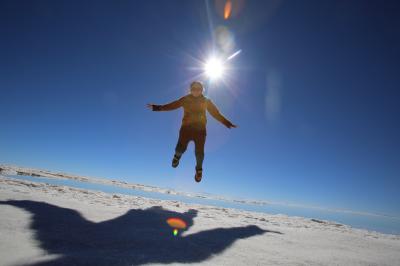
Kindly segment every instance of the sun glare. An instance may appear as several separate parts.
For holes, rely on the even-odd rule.
[[[222,77],[224,71],[224,67],[222,61],[216,58],[211,58],[210,60],[206,62],[204,68],[206,75],[212,79],[217,79]]]

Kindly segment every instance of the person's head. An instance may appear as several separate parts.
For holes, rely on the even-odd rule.
[[[190,88],[190,92],[193,96],[197,97],[201,95],[202,95],[204,88],[202,83],[198,81],[195,81],[191,83]]]

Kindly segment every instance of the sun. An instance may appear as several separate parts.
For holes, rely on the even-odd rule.
[[[205,73],[210,79],[214,80],[218,79],[222,77],[224,72],[224,66],[223,62],[219,59],[215,57],[211,58],[204,64],[204,69]]]

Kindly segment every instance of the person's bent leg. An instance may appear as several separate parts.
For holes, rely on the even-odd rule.
[[[188,130],[184,129],[186,128],[181,128],[179,134],[179,138],[175,148],[175,157],[177,157],[179,159],[186,150],[189,142],[190,140],[190,136]]]
[[[176,168],[179,164],[179,161],[182,155],[186,150],[189,142],[190,140],[188,132],[183,128],[181,128],[179,134],[179,138],[176,146],[175,151],[174,157],[172,161],[172,167]]]

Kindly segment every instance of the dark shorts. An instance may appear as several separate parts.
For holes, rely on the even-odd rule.
[[[186,126],[182,126],[179,132],[179,137],[178,142],[176,146],[176,151],[183,153],[187,148],[189,142],[193,140],[195,144],[195,153],[198,154],[204,154],[204,148],[206,137],[206,130],[204,129],[199,129],[191,127]]]

